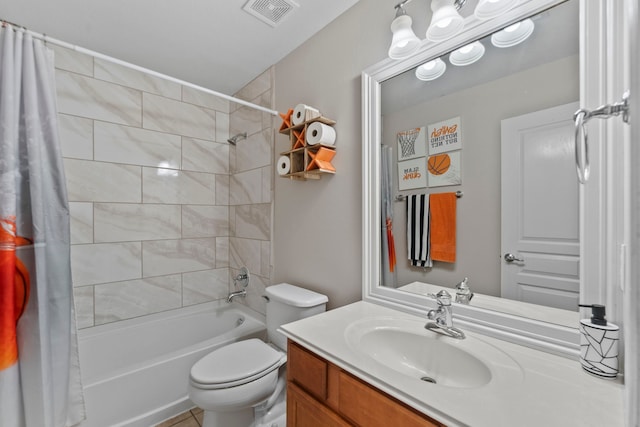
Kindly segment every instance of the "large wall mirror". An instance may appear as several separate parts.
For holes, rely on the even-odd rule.
[[[584,73],[581,69],[580,1],[529,1],[489,23],[468,16],[463,34],[447,42],[423,47],[414,57],[400,62],[386,60],[363,72],[363,94],[365,158],[364,209],[364,276],[363,293],[366,298],[413,310],[434,305],[428,294],[447,288],[455,296],[455,285],[466,277],[474,295],[469,305],[455,305],[454,314],[474,327],[524,329],[523,335],[539,335],[555,345],[561,343],[569,353],[576,350],[581,278],[581,209],[584,210],[584,194],[577,183],[574,159],[573,114],[579,107]],[[408,260],[407,217],[407,196],[457,192],[455,262],[434,261],[431,268],[416,267]],[[439,129],[443,124],[454,123],[461,143],[449,152],[450,180],[432,179],[428,169],[430,131]],[[417,131],[425,148],[408,157],[398,136]],[[476,40],[484,47],[484,55],[477,61],[451,59]],[[386,219],[391,218],[396,252],[396,265],[393,272],[388,269]],[[405,184],[402,178],[414,163],[424,163],[420,172],[428,178],[423,182]],[[506,48],[503,38],[520,30],[525,25],[533,26],[533,31],[522,32],[520,43]],[[436,70],[444,63],[446,71],[433,80],[424,80],[439,74]],[[511,252],[516,261],[504,259]]]

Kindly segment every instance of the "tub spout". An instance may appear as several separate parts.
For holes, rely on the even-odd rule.
[[[234,298],[239,297],[246,297],[247,293],[246,289],[242,289],[242,290],[234,292],[232,292],[228,295],[227,302],[230,303],[232,302]]]

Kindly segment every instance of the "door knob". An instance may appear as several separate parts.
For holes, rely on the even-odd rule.
[[[514,255],[511,253],[507,253],[504,255],[504,259],[505,261],[510,263],[516,261],[520,262],[524,262],[524,259],[522,258],[518,258]]]

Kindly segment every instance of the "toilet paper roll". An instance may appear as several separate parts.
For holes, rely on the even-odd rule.
[[[336,132],[334,128],[330,126],[320,122],[314,122],[307,126],[306,137],[307,144],[312,145],[318,144],[333,145],[335,144],[336,136]]]
[[[291,168],[290,159],[288,156],[280,156],[277,163],[277,170],[279,175],[285,175],[289,173]]]
[[[320,111],[310,106],[303,104],[298,104],[294,109],[291,119],[293,125],[297,125],[302,123],[313,118],[319,117],[321,116]]]

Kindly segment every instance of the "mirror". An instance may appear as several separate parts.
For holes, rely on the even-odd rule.
[[[390,196],[393,200],[392,226],[396,247],[397,266],[392,274],[384,267],[379,284],[410,292],[436,292],[440,288],[452,288],[466,276],[471,290],[478,296],[470,303],[476,306],[536,316],[537,310],[529,304],[498,303],[493,296],[569,310],[574,313],[543,309],[544,318],[576,327],[577,319],[579,280],[579,232],[578,185],[576,180],[571,135],[573,131],[572,114],[578,109],[579,89],[579,47],[578,0],[572,0],[533,16],[526,21],[534,30],[525,40],[514,46],[497,48],[491,41],[497,37],[518,33],[526,23],[511,25],[503,32],[495,32],[480,39],[485,54],[476,62],[463,66],[454,66],[453,52],[438,57],[447,66],[444,74],[435,80],[423,81],[416,77],[416,66],[381,83],[382,145],[391,148],[390,181]],[[431,268],[413,267],[407,258],[407,228],[406,197],[411,194],[435,193],[459,191],[464,195],[457,202],[455,233],[455,262],[434,261]],[[513,169],[511,164],[501,165],[501,158],[512,154],[501,152],[512,148],[500,146],[515,143],[509,134],[501,136],[501,127],[526,115],[527,139],[523,144],[532,144],[534,123],[543,129],[545,139],[549,139],[547,123],[537,123],[546,111],[564,105],[565,127],[556,128],[557,114],[551,114],[557,140],[547,140],[541,149],[554,150],[555,160],[549,160],[547,152],[539,165],[535,153],[531,153],[527,164],[518,164],[519,159],[505,160],[523,167],[523,171]],[[455,163],[448,166],[451,172],[458,165],[456,185],[443,185],[438,175],[424,170],[430,155],[429,141],[441,127],[432,124],[442,123],[456,117],[456,132],[462,147],[445,153]],[[501,236],[508,234],[509,220],[537,230],[525,236],[528,252],[516,252],[523,262],[506,262],[501,254],[516,251],[518,244],[514,242],[501,249]],[[525,195],[508,194],[508,185],[501,184],[501,177],[520,181],[520,191],[533,185],[525,180],[536,167],[545,171],[530,178],[540,183]],[[403,175],[408,165],[421,164],[424,182],[405,183]],[[422,127],[413,147],[402,146],[398,134]],[[532,240],[555,243],[551,253],[544,252],[539,243],[532,251]],[[548,200],[554,200],[553,222],[548,216]],[[529,205],[529,210],[520,218],[518,204]],[[559,174],[551,174],[548,167],[563,169]],[[568,241],[568,246],[559,254],[558,247]],[[385,267],[383,248],[380,263]],[[415,155],[402,156],[411,149]],[[539,207],[545,212],[531,213]],[[502,210],[514,213],[509,218]]]
[[[413,57],[400,61],[383,60],[362,73],[363,100],[363,299],[408,311],[418,312],[436,305],[424,285],[435,285],[437,289],[454,286],[465,277],[469,277],[469,285],[477,295],[470,305],[456,305],[453,314],[470,328],[487,328],[494,334],[510,334],[515,330],[549,343],[566,345],[569,353],[577,350],[577,312],[528,303],[514,303],[501,297],[500,268],[502,262],[500,196],[500,153],[493,154],[492,174],[482,172],[490,146],[499,150],[503,120],[563,105],[574,106],[576,101],[592,103],[599,102],[593,92],[603,76],[597,71],[598,55],[578,58],[578,50],[583,51],[593,32],[588,27],[595,21],[586,21],[579,25],[579,16],[598,16],[588,3],[577,1],[531,0],[492,20],[480,21],[472,16],[466,18],[464,32],[453,39],[437,44],[425,42]],[[457,258],[455,263],[435,263],[432,269],[409,268],[406,259],[406,226],[400,225],[405,214],[404,202],[393,202],[393,228],[396,240],[397,279],[383,278],[381,188],[381,144],[391,145],[395,151],[392,161],[392,197],[411,194],[462,191],[463,196],[457,203]],[[398,186],[397,155],[397,132],[425,126],[458,117],[462,129],[461,168],[461,184],[400,190]],[[589,257],[574,263],[576,285],[572,291],[587,292],[587,299],[604,291],[597,278],[604,268],[598,241],[601,237],[589,224],[601,221],[596,210],[600,189],[593,186],[576,193],[578,208],[565,217],[575,219],[573,231],[577,229],[582,241],[574,244],[577,255]],[[527,17],[534,19],[538,31],[520,46],[498,50],[489,48],[485,37]],[[478,62],[464,67],[455,67],[448,63],[448,53],[474,40],[485,42],[485,57]],[[415,68],[440,56],[448,64],[445,74],[435,81],[423,82],[415,79]],[[495,109],[500,115],[490,125],[490,131],[479,130],[472,114],[482,118]],[[478,98],[470,95],[507,79],[513,85],[503,93],[488,91]],[[552,77],[530,73],[546,67],[552,68]],[[481,294],[490,300],[484,308],[478,305]],[[579,212],[586,219],[580,230],[577,224]],[[542,99],[542,93],[553,87],[550,99]],[[577,187],[574,168],[568,184]],[[536,37],[543,41],[541,47],[533,48]],[[416,283],[420,285],[408,290],[397,289]],[[544,59],[535,59],[539,53],[550,54]],[[559,312],[559,317],[550,318],[549,312]],[[480,79],[489,73],[493,73],[489,81]],[[455,98],[466,100],[461,104],[454,104]],[[474,243],[476,248],[469,253],[465,252]],[[521,100],[527,101],[532,105],[517,104]],[[567,30],[572,36],[559,36]],[[507,58],[507,66],[499,60]],[[579,15],[578,7],[586,8]],[[592,269],[594,274],[583,273]]]

